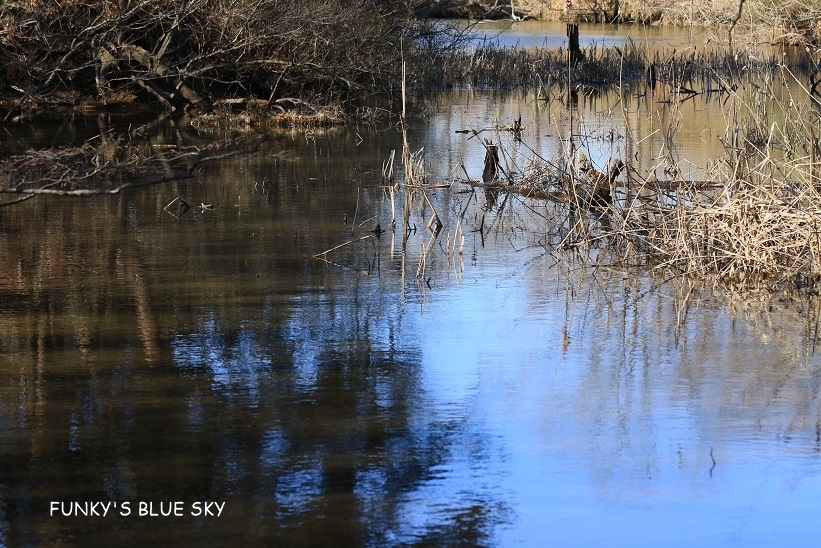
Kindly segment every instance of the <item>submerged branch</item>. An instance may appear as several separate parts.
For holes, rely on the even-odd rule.
[[[87,142],[84,146],[34,151],[12,157],[0,162],[0,193],[26,195],[0,205],[11,205],[39,195],[82,197],[117,194],[126,189],[140,187],[190,178],[201,163],[256,151],[271,138],[263,135],[181,152],[176,150],[155,152],[141,150],[137,147],[125,147],[116,140],[107,140],[102,136],[96,138],[102,142],[96,148]]]
[[[318,258],[323,257],[328,253],[336,250],[351,244],[358,242],[362,240],[368,239],[374,236],[370,234],[356,239],[350,240],[319,253],[313,255],[314,258]]]

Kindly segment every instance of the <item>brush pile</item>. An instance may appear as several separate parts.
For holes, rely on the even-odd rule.
[[[530,167],[527,173],[510,188],[520,194],[567,205],[570,222],[563,222],[569,228],[560,248],[579,248],[605,245],[609,252],[596,257],[614,265],[642,266],[679,276],[704,279],[751,288],[810,288],[821,282],[821,197],[814,173],[818,166],[807,156],[791,163],[790,176],[777,177],[772,175],[770,160],[765,159],[742,177],[717,172],[712,181],[643,181],[629,168],[626,181],[615,181],[619,173],[616,169],[608,175],[591,176],[589,171],[565,170],[548,163]],[[607,200],[601,185],[613,190],[613,199]]]

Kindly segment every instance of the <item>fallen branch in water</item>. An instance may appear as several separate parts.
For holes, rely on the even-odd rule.
[[[0,207],[12,205],[39,195],[49,195],[75,197],[86,197],[117,194],[126,189],[191,178],[195,169],[204,162],[257,151],[269,138],[265,135],[201,148],[179,149],[175,147],[156,150],[153,146],[147,149],[135,145],[127,146],[119,139],[101,134],[81,146],[32,151],[0,161],[0,193],[25,196],[0,203]]]

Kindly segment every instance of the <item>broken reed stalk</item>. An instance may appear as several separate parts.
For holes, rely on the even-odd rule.
[[[395,205],[395,190],[394,185],[390,185],[388,188],[391,206],[391,217],[390,226],[392,230],[396,226]]]
[[[426,265],[427,249],[424,238],[420,238],[420,251],[419,261],[416,274],[417,279],[423,277],[424,275]]]
[[[433,215],[426,225],[426,228],[430,229],[431,225],[435,224],[437,228],[435,229],[436,233],[443,226],[440,218],[436,209],[429,198],[424,190],[422,190],[422,194],[426,202],[431,209],[433,213]]]
[[[454,232],[454,245],[458,244],[458,254],[463,256],[465,238],[463,230],[461,221],[456,222],[456,228]]]
[[[463,171],[465,175],[467,183],[471,184],[475,182],[475,180],[470,177],[467,171],[463,160],[460,160],[459,164]]]
[[[444,249],[446,257],[454,254],[463,255],[464,247],[464,241],[465,239],[461,221],[457,221],[453,234],[448,233],[445,244],[445,249]]]
[[[424,184],[427,179],[427,175],[424,160],[424,147],[414,153],[410,153],[407,148],[407,139],[405,135],[405,143],[403,149],[407,152],[402,155],[405,157],[405,186],[418,186]]]
[[[402,163],[405,167],[405,180],[407,184],[409,178],[413,181],[413,157],[411,153],[407,138],[406,115],[406,67],[404,58],[403,41],[400,39],[401,75],[401,95],[402,107],[400,123],[402,131],[403,142],[402,157]]]
[[[320,253],[313,255],[314,258],[319,258],[322,256],[328,255],[326,254],[356,242],[373,237],[374,236],[370,235],[362,236],[362,237],[347,241],[343,243],[326,250]]]
[[[424,279],[426,270],[428,256],[434,245],[437,239],[437,235],[435,233],[426,244],[424,238],[420,238],[421,244],[421,249],[418,268],[417,269],[416,277],[419,279]]]
[[[388,183],[392,183],[394,179],[394,169],[395,149],[393,149],[390,154],[388,159],[383,165],[382,174],[383,182]]]

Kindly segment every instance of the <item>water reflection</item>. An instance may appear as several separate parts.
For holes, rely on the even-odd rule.
[[[375,223],[391,219],[391,200],[381,187],[381,164],[401,140],[395,130],[360,128],[317,136],[290,135],[281,142],[288,155],[263,154],[206,166],[191,180],[93,201],[34,200],[0,212],[0,541],[10,545],[179,542],[308,545],[430,545],[599,544],[736,545],[804,544],[821,532],[816,524],[821,418],[819,361],[814,352],[820,304],[815,300],[743,299],[688,283],[660,283],[642,273],[608,268],[587,271],[576,257],[556,252],[560,209],[517,197],[487,195],[455,185],[428,193],[444,225],[437,239],[424,228],[432,212],[421,200],[409,215],[416,232],[368,236]],[[524,97],[464,94],[432,102],[436,114],[413,129],[410,140],[428,150],[429,169],[442,179],[459,160],[478,178],[483,150],[456,130],[524,116],[527,144],[544,156],[553,156],[567,127],[561,107]],[[49,516],[50,501],[131,501],[135,514],[101,518]],[[624,134],[618,106],[601,97],[580,103],[577,110],[595,132]],[[625,139],[591,139],[585,143],[597,163],[610,155],[659,156],[659,144],[650,136],[630,150]],[[138,502],[184,501],[188,513],[180,518],[138,517]],[[175,196],[215,205],[215,210],[172,217],[162,208]],[[652,136],[664,114],[647,114],[631,103],[632,125]],[[226,502],[220,518],[189,515],[196,501]],[[709,106],[680,122],[699,135],[709,124]],[[313,256],[360,237],[327,256],[339,267]],[[429,250],[423,279],[416,278],[423,250]],[[452,245],[458,230],[466,237],[461,255]],[[524,143],[512,143],[514,159],[525,156]]]

